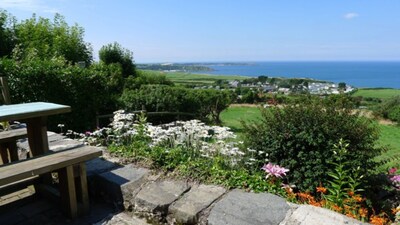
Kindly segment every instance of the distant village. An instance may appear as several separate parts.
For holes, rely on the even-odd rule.
[[[219,90],[226,89],[230,89],[245,88],[250,89],[254,91],[266,93],[279,94],[285,94],[287,95],[292,94],[307,93],[315,95],[327,95],[345,93],[349,93],[355,90],[355,87],[343,83],[319,82],[313,80],[305,79],[281,79],[272,83],[265,81],[257,81],[257,78],[253,79],[246,80],[240,81],[241,80],[226,81],[217,81],[215,84],[206,86],[205,85],[201,86],[193,87],[196,89],[215,89]],[[301,82],[286,82],[289,80],[297,80]],[[255,82],[249,82],[249,80],[253,80]]]

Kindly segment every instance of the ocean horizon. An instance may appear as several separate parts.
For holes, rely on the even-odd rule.
[[[342,82],[360,88],[395,88],[400,89],[400,61],[283,61],[281,62],[275,61],[269,62],[232,62],[198,63],[207,66],[213,69],[213,71],[197,72],[195,73],[204,73],[216,75],[237,75],[253,77],[261,76],[294,78],[309,78],[319,80],[329,81],[337,83]]]

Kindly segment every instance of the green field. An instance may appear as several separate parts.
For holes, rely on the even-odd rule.
[[[242,80],[250,78],[245,76],[225,75],[216,75],[200,74],[196,74],[181,72],[168,72],[154,71],[146,70],[146,74],[147,73],[161,74],[164,75],[173,82],[175,83],[182,84],[200,84],[209,85],[214,83],[215,81],[220,80]]]
[[[243,129],[240,120],[249,121],[256,120],[262,117],[259,108],[255,107],[237,106],[232,106],[221,113],[221,118],[223,125],[229,127],[240,136],[242,136]],[[380,130],[380,135],[379,144],[387,147],[388,151],[378,158],[380,160],[385,159],[389,159],[396,155],[400,157],[400,126],[390,125],[378,125]],[[381,170],[385,170],[389,167],[400,167],[400,159],[398,160],[394,160],[380,167]]]
[[[172,81],[172,82],[180,84],[193,84],[210,85],[214,84],[216,80],[241,80],[246,79],[246,77],[238,76],[228,76],[199,74],[184,73],[180,72],[173,73],[167,72],[169,73],[165,73],[166,77]]]
[[[368,97],[378,98],[383,100],[388,99],[394,96],[400,95],[400,89],[369,89],[365,88],[367,89],[359,89],[352,95],[355,96],[361,96],[365,98]]]

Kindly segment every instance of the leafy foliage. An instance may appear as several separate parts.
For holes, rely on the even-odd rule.
[[[389,119],[393,121],[398,122],[400,123],[400,96],[395,96],[387,100],[380,104],[377,111],[376,110],[377,115],[378,115],[384,118]]]
[[[94,119],[97,112],[101,112],[107,109],[114,109],[115,105],[112,101],[112,96],[116,94],[112,87],[108,83],[110,80],[107,74],[101,73],[96,73],[96,68],[88,69],[70,65],[66,63],[64,59],[60,58],[43,60],[38,58],[31,58],[30,60],[18,61],[11,59],[3,59],[0,64],[0,71],[8,75],[11,98],[14,103],[40,101],[45,101],[69,105],[72,107],[72,113],[49,118],[50,122],[50,129],[54,130],[57,124],[51,121],[62,119],[69,129],[82,130],[88,129],[94,127],[95,123]]]
[[[124,78],[125,77],[131,76],[129,75],[136,76],[135,65],[133,61],[133,53],[127,49],[123,48],[121,45],[116,42],[114,42],[114,43],[106,45],[101,48],[99,52],[99,57],[102,62],[108,65],[111,64],[118,64],[121,66]]]
[[[15,32],[12,28],[15,23],[15,19],[5,11],[4,11],[0,9],[0,57],[11,55],[12,51],[16,43]]]
[[[336,101],[307,98],[302,100],[300,104],[296,103],[289,104],[282,108],[274,108],[262,111],[262,120],[258,122],[252,122],[244,124],[247,143],[251,148],[267,153],[270,161],[278,164],[290,169],[291,173],[288,176],[290,182],[294,184],[301,190],[305,190],[314,191],[317,186],[329,178],[328,171],[332,171],[332,166],[329,162],[334,156],[331,150],[340,139],[346,140],[349,144],[348,154],[345,156],[350,165],[356,168],[360,166],[360,174],[365,175],[370,175],[376,167],[376,163],[372,160],[376,155],[380,154],[381,149],[375,147],[375,143],[378,138],[378,133],[376,128],[372,125],[370,121],[353,112],[351,105],[341,101]],[[264,155],[256,156],[260,167],[265,160]]]
[[[16,58],[20,59],[34,55],[41,59],[50,59],[54,57],[64,57],[68,62],[73,63],[83,62],[87,65],[90,65],[92,58],[92,50],[90,44],[83,41],[84,29],[78,25],[70,26],[66,23],[64,18],[60,14],[56,14],[53,20],[40,17],[38,19],[34,14],[32,18],[23,21],[15,26],[15,31],[17,43],[17,49],[13,51]]]
[[[220,119],[219,116],[222,111],[228,107],[231,101],[230,93],[226,91],[210,90],[196,90],[180,87],[176,87],[157,85],[143,85],[138,89],[130,90],[126,89],[121,96],[121,102],[126,110],[140,110],[144,106],[147,111],[152,112],[161,112],[165,111],[170,112],[186,112],[195,114],[195,117],[204,120],[209,119],[215,123],[220,123]]]

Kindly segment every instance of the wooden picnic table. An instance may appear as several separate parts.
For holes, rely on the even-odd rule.
[[[0,121],[12,121],[17,120],[26,123],[27,126],[28,142],[33,156],[37,156],[46,153],[49,149],[47,134],[47,116],[70,112],[71,110],[70,106],[45,102],[34,102],[30,103],[26,103],[6,105],[0,105]]]

